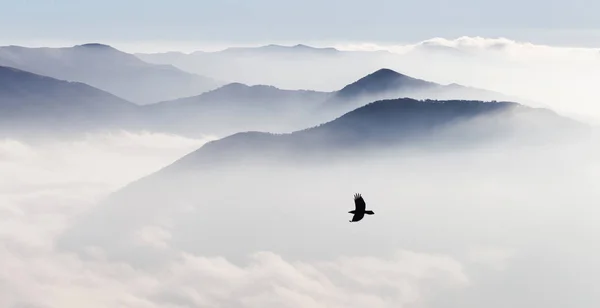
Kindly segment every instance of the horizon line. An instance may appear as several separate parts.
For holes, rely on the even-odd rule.
[[[121,51],[134,54],[179,53],[187,54],[198,53],[209,53],[222,52],[233,49],[254,49],[272,47],[294,48],[301,47],[316,49],[328,49],[343,52],[361,51],[366,52],[393,52],[404,49],[411,49],[415,47],[434,44],[442,47],[463,42],[480,43],[493,43],[523,45],[549,48],[564,49],[596,50],[600,51],[600,47],[573,46],[542,44],[513,39],[503,36],[493,37],[471,36],[459,36],[452,38],[438,36],[414,42],[390,42],[348,41],[341,40],[336,42],[314,41],[277,41],[257,43],[236,43],[189,41],[161,41],[145,40],[141,41],[131,40],[127,41],[109,40],[32,40],[10,43],[0,41],[0,47],[51,48],[70,48],[83,45],[97,44],[109,46]]]

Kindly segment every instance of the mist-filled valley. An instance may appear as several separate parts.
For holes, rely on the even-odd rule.
[[[3,143],[3,173],[14,177],[3,181],[2,224],[2,305],[8,307],[22,305],[68,307],[86,304],[93,307],[119,306],[144,307],[217,306],[281,307],[415,306],[438,307],[499,307],[525,304],[558,307],[566,302],[589,308],[598,301],[594,286],[599,282],[595,263],[599,255],[597,241],[598,151],[588,143],[530,148],[490,147],[433,154],[420,151],[392,151],[380,155],[348,157],[328,166],[299,167],[292,164],[252,164],[208,170],[182,171],[138,188],[104,200],[104,196],[166,165],[200,145],[205,141],[153,135],[139,136],[125,134],[117,137],[93,136],[84,142],[34,147],[9,140]],[[361,192],[375,214],[354,225],[347,222],[354,192]]]
[[[597,307],[600,301],[596,287],[600,282],[599,258],[600,137],[595,120],[598,116],[592,66],[599,63],[600,52],[593,49],[570,49],[491,39],[462,38],[451,41],[436,39],[386,51],[319,49],[303,45],[291,47],[234,48],[218,52],[152,54],[130,53],[99,43],[60,48],[0,47],[0,307],[169,307],[405,307],[409,308]],[[360,192],[373,214],[351,223],[355,194]]]

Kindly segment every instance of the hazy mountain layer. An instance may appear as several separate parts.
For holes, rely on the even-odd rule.
[[[49,98],[61,95],[63,103],[44,104],[53,110],[49,113],[37,112],[35,126],[28,122],[36,111],[27,109],[15,109],[11,111],[22,120],[15,128],[31,126],[38,129],[55,128],[50,124],[43,126],[48,121],[56,121],[55,114],[69,120],[61,123],[63,129],[69,130],[73,109],[94,122],[95,128],[115,128],[174,133],[195,137],[209,135],[225,136],[242,131],[266,131],[274,133],[286,133],[321,124],[375,100],[400,98],[410,96],[425,98],[439,98],[450,99],[464,97],[485,100],[506,100],[504,95],[484,90],[464,87],[457,85],[442,85],[410,77],[388,69],[380,69],[334,92],[324,92],[304,90],[286,90],[264,85],[250,86],[238,83],[232,83],[198,95],[136,107],[128,102],[128,110],[118,110],[110,104],[101,104],[103,110],[99,113],[86,107],[89,101],[98,100],[95,93],[81,92],[74,95],[68,87],[62,93],[56,85],[56,79],[47,78],[23,88],[22,95],[13,97],[12,101],[18,105],[29,102],[28,95]],[[85,133],[85,126],[75,125],[70,128],[71,133]],[[11,83],[18,84],[23,81],[15,74],[5,76]],[[46,86],[52,86],[56,94],[48,94],[43,91]],[[49,85],[45,85],[43,80],[55,80]],[[111,94],[105,93],[113,99],[124,101]],[[61,85],[69,84],[64,80]],[[81,100],[82,107],[77,106]]]
[[[511,98],[499,93],[455,85],[442,85],[410,77],[388,69],[380,69],[336,91],[328,92],[301,90],[286,90],[264,85],[249,86],[238,83],[233,83],[212,91],[196,96],[144,106],[144,117],[155,119],[152,125],[160,125],[160,129],[164,129],[183,134],[195,135],[208,132],[222,136],[240,131],[254,130],[274,132],[290,132],[323,123],[354,109],[376,100],[407,97],[449,99],[509,100]]]
[[[52,134],[56,134],[60,132],[96,129],[115,128],[118,123],[135,122],[138,112],[138,106],[112,94],[82,83],[65,81],[24,71],[9,67],[0,66],[0,128],[5,134],[9,134],[24,131]]]
[[[111,258],[124,259],[146,254],[143,267],[169,255],[146,247],[134,247],[128,244],[127,235],[144,226],[161,225],[170,228],[170,244],[206,255],[221,255],[236,258],[248,249],[277,251],[294,256],[311,257],[310,251],[318,251],[321,256],[331,250],[356,253],[366,246],[353,246],[342,230],[319,235],[323,225],[348,223],[343,216],[352,206],[352,191],[347,189],[374,190],[376,185],[390,186],[385,191],[397,189],[400,194],[412,174],[419,178],[419,189],[424,189],[424,179],[431,173],[430,194],[445,191],[440,180],[452,182],[461,179],[460,170],[469,176],[491,176],[484,171],[503,170],[494,174],[503,179],[520,163],[519,154],[539,151],[546,146],[575,142],[575,137],[585,137],[588,131],[586,126],[548,111],[505,102],[489,103],[478,101],[420,101],[409,99],[376,101],[322,125],[289,134],[273,134],[257,132],[240,133],[208,143],[169,166],[122,189],[93,211],[63,237],[63,247],[74,247],[83,243],[105,248]],[[557,165],[545,165],[540,161],[529,166],[547,175],[557,171]],[[392,215],[375,209],[376,215],[364,224],[377,224],[378,216]],[[292,235],[286,242],[276,239],[279,231]],[[445,244],[433,239],[424,246],[440,247]],[[445,160],[444,169],[437,169],[438,159]],[[388,242],[398,244],[404,240],[390,238]],[[373,243],[372,249],[380,250],[386,247]],[[386,209],[399,215],[399,208],[392,210],[387,203]],[[557,152],[548,152],[545,158],[556,157]],[[468,169],[475,164],[478,172]],[[111,225],[107,230],[99,225]],[[385,206],[371,203],[370,207]],[[236,239],[237,245],[227,244]],[[367,196],[367,203],[375,199]],[[119,217],[130,217],[126,222]],[[101,234],[90,230],[103,230]],[[485,157],[492,157],[486,164]],[[305,251],[301,247],[313,247]]]
[[[85,44],[72,47],[54,48],[29,48],[17,46],[10,46],[0,47],[0,65],[10,66],[27,71],[63,80],[83,82],[109,92],[138,104],[145,104],[199,94],[217,87],[222,83],[206,77],[186,72],[169,65],[158,65],[145,62],[131,54],[126,53],[109,46],[100,44]]]

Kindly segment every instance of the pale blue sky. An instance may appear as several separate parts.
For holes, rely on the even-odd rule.
[[[368,0],[180,0],[104,0],[100,1],[72,0],[0,0],[0,43],[41,40],[86,41],[159,41],[230,42],[236,44],[294,41],[413,42],[436,37],[454,38],[462,35],[493,37],[503,37],[540,43],[600,46],[600,1],[592,0],[514,0],[494,1],[472,0]]]

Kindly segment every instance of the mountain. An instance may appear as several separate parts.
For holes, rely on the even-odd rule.
[[[257,159],[264,163],[272,163],[279,159],[285,160],[290,157],[303,160],[312,158],[333,162],[337,157],[335,153],[353,153],[372,150],[381,151],[385,149],[408,145],[429,148],[451,148],[457,145],[486,144],[505,141],[526,144],[544,143],[548,140],[561,140],[565,134],[585,133],[589,127],[579,122],[561,116],[547,109],[533,108],[510,102],[492,102],[461,100],[418,100],[407,98],[376,101],[351,111],[336,119],[314,127],[285,134],[275,134],[263,132],[252,132],[238,133],[210,143],[167,168],[180,169],[189,169],[198,165],[213,166],[219,161],[230,163],[239,159],[243,161]],[[563,134],[555,135],[556,131]]]
[[[72,130],[76,128],[107,128],[118,123],[133,121],[139,106],[112,94],[79,82],[71,82],[40,75],[10,67],[0,66],[0,127],[2,131],[33,130],[43,131],[67,129]]]
[[[241,131],[261,130],[279,133],[290,132],[322,123],[363,105],[372,100],[389,99],[413,95],[427,98],[446,97],[463,99],[476,98],[484,100],[488,98],[499,99],[505,96],[488,91],[465,87],[454,84],[446,86],[410,77],[385,68],[376,71],[336,91],[329,92],[302,90],[288,90],[266,85],[247,85],[239,83],[231,83],[198,95],[148,104],[119,113],[102,113],[98,115],[88,114],[88,117],[102,118],[107,127],[119,127],[125,129],[142,129],[180,134],[193,137],[209,134],[220,136],[224,136]],[[87,99],[88,93],[74,96],[69,100],[78,104],[77,100]],[[48,128],[53,128],[52,124],[43,120],[38,113],[37,120],[39,125],[46,123]],[[55,106],[50,104],[56,113],[65,113],[64,106]],[[82,103],[80,113],[90,108]],[[19,77],[11,77],[16,85]],[[24,120],[19,125],[28,125],[28,121]],[[111,94],[112,99],[122,100]],[[105,48],[112,50],[110,46],[93,48]],[[153,91],[158,91],[162,87],[155,87]],[[66,126],[71,120],[61,124]],[[102,122],[96,122],[97,127]],[[39,96],[44,96],[40,91]]]
[[[370,101],[403,97],[408,97],[418,99],[430,99],[451,100],[455,99],[470,100],[476,100],[521,101],[520,99],[492,91],[464,86],[456,84],[444,85],[411,77],[387,68],[382,68],[352,83],[337,91],[324,105],[327,109],[345,108],[344,111],[348,111],[356,108]]]
[[[302,44],[297,44],[292,46],[288,46],[275,44],[253,47],[231,47],[217,51],[196,51],[189,53],[171,51],[158,53],[135,53],[134,55],[145,61],[152,63],[165,64],[171,64],[174,62],[181,64],[186,58],[191,59],[194,57],[200,58],[205,57],[214,60],[220,57],[262,57],[267,56],[276,57],[280,56],[291,57],[306,55],[311,56],[331,56],[338,55],[342,53],[351,53],[353,52],[342,51],[332,47],[315,47]]]
[[[480,159],[476,169],[471,161],[448,165],[457,170],[441,183],[430,181],[442,179],[434,174],[448,171],[435,168],[444,154],[461,153],[460,157],[482,156],[485,151],[502,154],[508,163],[519,162],[518,150],[542,145],[537,149],[547,149],[547,145],[573,141],[577,133],[586,133],[587,127],[567,118],[563,118],[548,110],[531,108],[508,102],[412,100],[407,98],[373,102],[321,125],[287,134],[256,132],[239,133],[208,143],[170,165],[117,191],[69,230],[60,241],[61,248],[70,249],[87,245],[101,247],[109,258],[128,259],[143,255],[148,267],[157,258],[169,252],[128,242],[132,235],[148,226],[167,228],[170,235],[168,245],[175,247],[185,246],[187,252],[205,255],[220,255],[234,259],[249,250],[277,251],[286,255],[299,256],[318,251],[321,257],[328,252],[327,246],[335,243],[352,253],[359,253],[365,246],[342,240],[355,232],[368,232],[364,229],[352,231],[343,226],[346,207],[352,207],[351,197],[355,189],[396,191],[400,196],[409,193],[411,178],[430,179],[420,187],[420,194],[444,193],[447,186],[465,173],[494,167],[492,159]],[[387,213],[375,211],[383,223],[395,206],[406,210],[406,204],[389,204]],[[290,236],[285,242],[273,235],[281,230]],[[336,228],[323,232],[324,225],[338,224]],[[382,209],[384,200],[379,199],[379,205],[372,203],[374,208]],[[552,174],[551,166],[536,166],[540,171],[544,167]],[[513,159],[506,154],[512,149]],[[236,245],[227,244],[236,238]],[[108,225],[112,228],[99,228]]]
[[[327,97],[328,93],[308,90],[290,90],[280,89],[273,86],[263,85],[255,85],[251,86],[239,83],[231,83],[210,91],[195,96],[157,103],[147,107],[155,106],[176,105],[180,107],[203,107],[207,106],[213,108],[225,107],[246,108],[295,108],[302,109],[302,106],[297,105],[297,101],[317,101]]]
[[[319,48],[301,44],[290,46],[286,46],[273,44],[256,47],[230,47],[219,52],[223,54],[250,56],[254,55],[259,56],[264,55],[265,53],[277,55],[278,54],[296,54],[329,55],[334,55],[340,52],[338,49],[330,47]],[[193,54],[199,54],[197,52]]]
[[[325,92],[302,90],[286,90],[264,85],[257,85],[251,86],[239,83],[231,83],[214,90],[199,95],[143,106],[142,111],[143,115],[154,126],[158,125],[164,129],[169,129],[177,133],[194,135],[207,133],[225,135],[244,130],[290,131],[308,126],[319,118],[311,119],[312,111],[316,109],[318,104],[325,100],[330,94]]]
[[[349,99],[353,100],[357,98],[363,97],[387,95],[391,95],[398,92],[407,91],[431,90],[440,86],[439,84],[407,76],[390,69],[382,68],[344,87],[336,93],[336,98],[343,99]]]
[[[336,91],[329,92],[301,90],[285,90],[273,86],[259,85],[251,86],[239,83],[232,83],[199,95],[147,105],[142,109],[143,116],[153,128],[193,136],[200,134],[215,134],[222,136],[241,131],[255,130],[275,132],[288,132],[319,124],[359,107],[370,101],[403,97],[496,100],[508,100],[507,96],[490,91],[462,86],[457,84],[443,85],[410,77],[384,67]]]
[[[147,63],[135,56],[121,51],[107,45],[93,43],[60,48],[31,48],[16,46],[10,46],[0,47],[0,65],[10,66],[30,72],[63,80],[83,82],[138,104],[145,104],[199,94],[222,85],[222,83],[206,77],[186,72],[171,65],[160,65]]]
[[[311,89],[319,91],[332,91],[345,85],[347,76],[371,71],[390,63],[394,63],[394,59],[398,56],[386,51],[347,51],[329,47],[321,48],[301,44],[286,46],[272,44],[258,47],[233,47],[218,51],[198,51],[187,54],[178,52],[156,53],[135,53],[137,57],[150,63],[172,65],[183,70],[212,77],[221,80],[253,85],[260,84],[267,84],[286,89]]]

